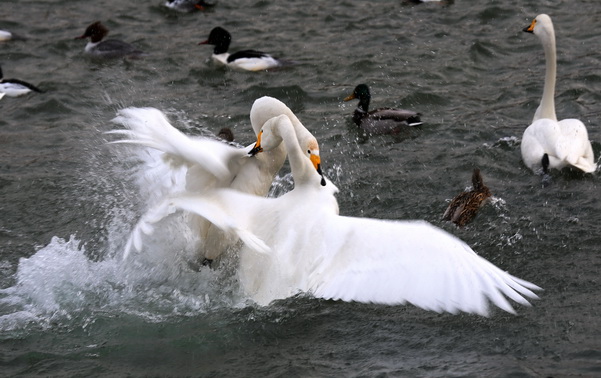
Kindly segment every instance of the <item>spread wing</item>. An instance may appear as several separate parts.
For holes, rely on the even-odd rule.
[[[235,161],[245,158],[248,154],[246,149],[235,147],[217,140],[206,138],[190,138],[171,125],[165,115],[156,108],[127,108],[118,112],[118,116],[112,121],[127,127],[123,130],[114,130],[107,133],[123,135],[125,139],[118,140],[111,143],[127,143],[145,146],[164,152],[163,159],[174,167],[184,165],[205,171],[221,180],[231,179],[238,172],[232,172],[232,167],[236,165]]]
[[[320,263],[311,270],[309,288],[315,296],[329,299],[390,304],[402,304],[407,302],[424,309],[442,312],[456,313],[460,311],[487,316],[489,301],[506,311],[515,313],[505,296],[522,305],[530,305],[524,297],[538,298],[531,290],[540,290],[538,286],[510,275],[478,255],[466,244],[450,234],[423,221],[388,221],[371,219],[331,216],[325,225],[323,250]]]

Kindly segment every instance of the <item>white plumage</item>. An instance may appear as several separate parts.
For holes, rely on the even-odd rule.
[[[267,194],[275,176],[282,166],[286,157],[286,149],[282,143],[264,148],[265,152],[250,158],[248,154],[254,143],[242,149],[207,137],[188,137],[172,126],[162,112],[153,108],[128,108],[120,111],[113,121],[124,126],[126,130],[117,130],[109,132],[123,135],[126,139],[120,140],[113,143],[132,143],[162,151],[167,171],[176,171],[183,166],[187,169],[186,178],[186,191],[193,193],[203,193],[214,188],[230,188],[246,193],[262,196]],[[286,114],[292,121],[297,137],[306,148],[318,149],[317,145],[309,146],[315,139],[287,106],[277,99],[265,96],[256,100],[251,108],[250,117],[252,127],[256,134],[268,119],[281,114]],[[202,244],[199,248],[200,256],[213,260],[237,241],[236,237],[229,236],[213,226],[206,219],[192,218],[191,227],[198,228]]]
[[[544,48],[546,63],[546,71],[543,94],[540,105],[535,113],[532,124],[526,129],[522,137],[521,150],[522,158],[527,167],[536,172],[542,167],[546,171],[545,163],[542,163],[544,154],[548,155],[549,163],[548,168],[560,169],[567,166],[573,166],[587,173],[594,172],[597,167],[594,161],[594,157],[592,148],[585,125],[578,119],[565,119],[558,122],[555,111],[554,98],[556,75],[556,52],[554,28],[550,16],[540,13],[524,31],[534,33],[540,40]]]
[[[291,121],[285,116],[279,116],[265,123],[260,144],[276,144],[283,139],[287,148],[295,184],[293,190],[278,198],[264,198],[229,189],[219,189],[199,195],[187,194],[172,197],[160,205],[174,210],[179,209],[195,213],[234,233],[243,231],[248,242],[240,252],[239,276],[244,290],[253,300],[262,305],[303,292],[322,298],[396,305],[408,302],[428,310],[455,313],[460,311],[485,315],[489,313],[489,301],[506,311],[515,313],[505,296],[523,305],[530,305],[524,297],[537,298],[532,290],[540,290],[538,286],[510,275],[476,254],[464,242],[424,221],[396,221],[338,216],[338,205],[334,195],[338,190],[330,181],[324,186],[319,182],[323,179],[316,169],[315,162],[307,157],[298,142]],[[141,223],[157,222],[156,216],[144,216]]]

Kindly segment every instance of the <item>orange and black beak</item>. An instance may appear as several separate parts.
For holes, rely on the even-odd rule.
[[[261,152],[263,152],[263,148],[261,146],[261,139],[263,131],[260,131],[257,137],[257,140],[254,147],[249,151],[249,155],[251,156],[255,156],[257,154]]]
[[[536,25],[536,19],[534,19],[529,26],[523,29],[524,33],[525,32],[533,33],[535,25]]]
[[[320,159],[319,155],[311,154],[310,157],[310,159],[314,166],[316,170],[321,177],[321,182],[320,182],[322,186],[325,186],[326,184],[325,177],[324,179],[320,164]]]

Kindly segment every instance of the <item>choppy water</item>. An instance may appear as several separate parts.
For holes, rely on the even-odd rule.
[[[164,10],[158,1],[44,1],[4,0],[0,7],[0,29],[8,29],[27,38],[0,44],[0,60],[5,76],[34,82],[47,93],[0,100],[0,368],[3,375],[96,376],[593,376],[601,374],[600,236],[599,175],[555,174],[547,187],[520,162],[519,141],[541,96],[544,65],[542,49],[535,36],[520,32],[538,12],[552,15],[558,40],[557,116],[579,118],[587,125],[597,158],[601,153],[599,43],[601,8],[598,1],[461,1],[412,5],[401,1],[333,2],[220,1],[214,11],[184,15]],[[188,134],[208,134],[228,125],[242,142],[253,141],[247,115],[254,98],[272,95],[287,103],[319,140],[327,175],[342,189],[338,198],[342,214],[393,219],[423,218],[466,240],[478,253],[503,268],[546,289],[531,308],[519,308],[517,317],[497,311],[490,317],[441,315],[406,306],[393,307],[292,298],[261,308],[245,300],[234,277],[235,261],[226,261],[216,270],[194,270],[185,262],[189,247],[177,237],[154,240],[152,252],[125,265],[119,257],[131,226],[146,206],[148,182],[140,181],[139,167],[153,157],[119,146],[107,146],[105,135],[117,110],[128,106],[153,106],[166,111],[177,126]],[[425,125],[411,136],[361,138],[349,119],[355,104],[341,101],[361,81],[371,85],[373,106],[396,106],[422,111]],[[260,73],[233,72],[211,66],[210,47],[197,45],[218,24],[233,32],[232,49],[257,48],[298,63],[292,67]],[[460,230],[439,220],[448,200],[468,185],[473,166],[479,166],[495,197],[470,226]],[[113,37],[125,39],[150,53],[137,61],[96,62],[83,55],[84,41],[72,40],[97,18],[107,24]],[[284,170],[276,190],[290,188]]]

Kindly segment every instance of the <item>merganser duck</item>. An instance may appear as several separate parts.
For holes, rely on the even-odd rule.
[[[0,30],[0,41],[7,41],[12,39],[13,37],[12,33],[8,31],[2,30]]]
[[[243,70],[254,71],[259,71],[281,66],[283,62],[263,52],[254,50],[244,50],[229,54],[228,49],[231,42],[231,33],[220,27],[215,27],[211,31],[207,40],[199,43],[199,45],[204,44],[215,45],[212,57],[215,62],[226,66]]]
[[[16,97],[24,95],[32,91],[42,93],[43,91],[31,84],[21,80],[17,79],[3,79],[3,74],[0,66],[0,93],[4,94],[10,97]]]
[[[98,57],[112,58],[121,57],[136,57],[145,53],[128,43],[127,43],[120,40],[110,39],[102,41],[109,31],[100,21],[97,21],[87,27],[83,35],[75,38],[76,39],[92,38],[85,47],[85,52],[91,55]]]
[[[538,172],[542,168],[543,173],[547,173],[549,168],[560,169],[570,166],[577,168],[586,173],[596,172],[597,166],[594,160],[594,155],[585,125],[579,119],[566,119],[558,121],[556,117],[554,99],[556,76],[556,49],[554,28],[550,17],[545,14],[539,14],[523,31],[535,34],[540,40],[544,49],[546,64],[546,71],[542,98],[539,106],[536,111],[532,122],[524,132],[521,143],[521,151],[522,159],[526,166],[534,172]]]
[[[349,101],[355,99],[359,99],[359,103],[353,114],[353,119],[354,123],[370,135],[393,134],[398,134],[404,127],[421,125],[423,123],[420,118],[421,114],[413,111],[388,108],[378,108],[369,112],[369,106],[371,97],[369,89],[366,84],[358,84],[355,88],[352,94],[345,98],[344,101]]]
[[[463,192],[458,195],[451,201],[444,214],[442,220],[451,221],[460,227],[462,227],[474,218],[480,208],[487,203],[492,194],[487,186],[483,182],[479,168],[474,168],[472,178],[472,190]]]
[[[164,4],[165,7],[178,11],[183,12],[192,12],[198,10],[205,10],[214,6],[214,3],[208,3],[203,0],[197,1],[199,0],[167,0]]]

